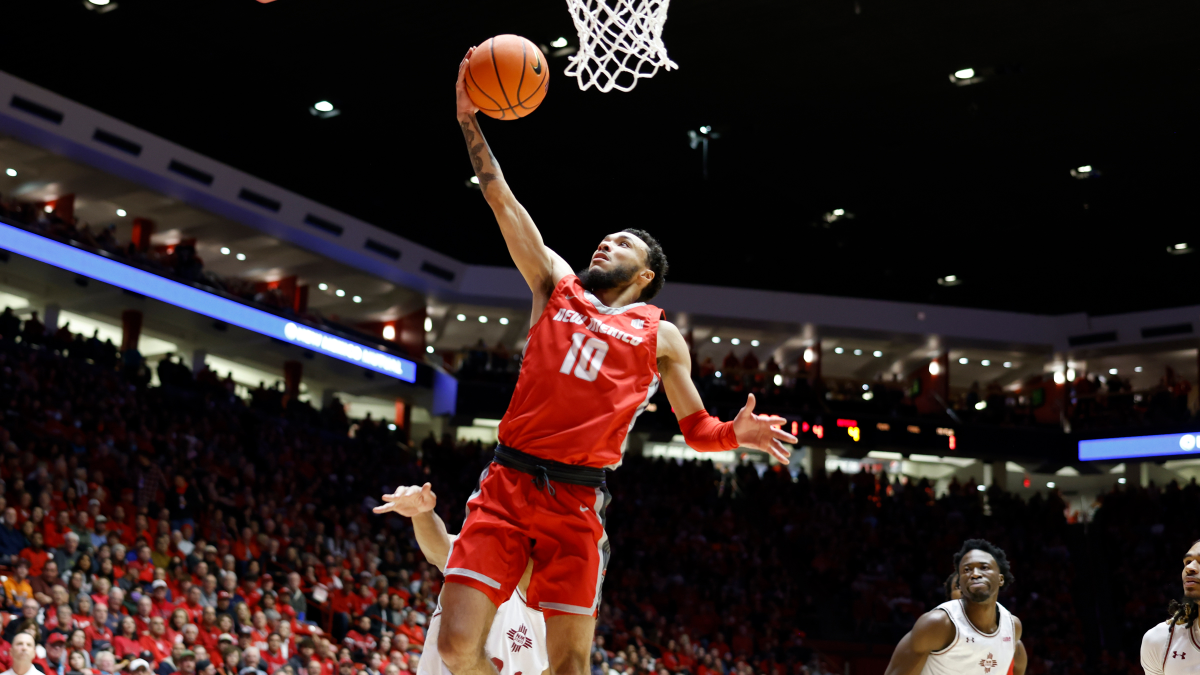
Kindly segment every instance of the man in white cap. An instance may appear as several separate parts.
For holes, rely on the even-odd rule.
[[[149,663],[145,659],[139,658],[132,661],[129,666],[129,671],[135,675],[147,675],[151,672]]]
[[[36,655],[36,645],[33,638],[29,633],[22,632],[14,636],[11,645],[11,651],[12,667],[1,675],[45,675],[33,666],[33,660]]]

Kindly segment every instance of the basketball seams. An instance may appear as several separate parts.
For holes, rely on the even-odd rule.
[[[536,96],[545,86],[549,76],[548,71],[542,78],[538,85],[530,95],[524,99],[518,102],[518,106],[528,110],[534,110],[537,106],[531,107],[524,105]]]
[[[518,105],[522,105],[521,96],[521,89],[523,84],[526,68],[528,67],[527,58],[527,41],[522,39],[521,44],[522,50],[520,76],[516,90],[515,96],[518,100]],[[517,114],[515,108],[513,108],[514,114]]]
[[[488,94],[483,88],[479,86],[474,76],[470,66],[470,62],[468,62],[467,72],[475,89],[481,93],[499,107],[499,102]],[[493,112],[503,112],[506,108],[500,107],[493,109],[488,109]],[[481,106],[479,110],[485,110]]]
[[[496,60],[494,45],[495,45],[495,38],[489,38],[489,49],[491,54],[493,69],[495,73],[498,86],[500,87],[501,91],[509,110],[512,110],[513,114],[519,117],[508,98],[503,79],[500,74]]]

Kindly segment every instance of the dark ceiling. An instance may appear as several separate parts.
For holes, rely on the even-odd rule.
[[[1185,241],[1200,247],[1196,120],[1200,118],[1199,5],[1189,0],[1010,0],[886,2],[882,0],[675,0],[663,37],[680,70],[642,81],[632,93],[580,91],[556,59],[548,99],[532,117],[516,122],[481,121],[516,194],[534,215],[549,245],[582,266],[603,234],[631,225],[659,235],[670,259],[672,280],[1039,312],[1112,312],[1199,303],[1196,278],[1200,254],[1168,256],[1166,246]],[[563,0],[394,2],[330,0],[120,0],[117,10],[98,15],[74,0],[13,0],[5,4],[0,68],[164,137],[470,263],[511,264],[483,197],[463,185],[471,170],[453,114],[452,83],[465,49],[495,34],[518,33],[545,44],[562,35],[578,42]],[[702,125],[715,125],[707,181],[685,133]],[[947,74],[966,67],[996,72],[980,84],[956,88]],[[326,98],[344,112],[326,121],[309,115],[308,106]],[[837,207],[855,215],[826,227],[821,215]],[[1101,174],[1087,180],[1072,179],[1069,169],[1087,164]],[[940,287],[938,276],[960,276],[960,286]]]

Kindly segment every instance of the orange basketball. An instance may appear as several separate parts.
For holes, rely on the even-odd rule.
[[[539,106],[548,92],[549,66],[540,49],[528,39],[514,35],[500,35],[489,39],[476,48],[470,60],[466,77],[466,88],[471,99],[485,115],[502,120],[512,120],[527,116]]]

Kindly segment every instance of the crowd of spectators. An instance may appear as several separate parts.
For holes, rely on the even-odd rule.
[[[399,485],[433,481],[443,519],[461,523],[464,505],[491,448],[430,439],[416,451],[383,428],[360,420],[352,437],[344,415],[303,409],[265,390],[243,401],[222,386],[168,373],[161,387],[130,378],[120,363],[74,358],[52,344],[25,341],[26,325],[11,335],[0,321],[0,509],[0,565],[4,565],[4,639],[26,630],[38,640],[40,664],[61,674],[101,675],[144,668],[150,671],[287,675],[397,675],[415,668],[442,579],[420,554],[407,519],[370,515],[376,496]],[[844,645],[894,644],[920,614],[942,602],[952,554],[965,537],[984,536],[1007,550],[1018,582],[1000,598],[1024,623],[1031,675],[1083,673],[1091,664],[1104,673],[1133,672],[1127,649],[1111,649],[1103,664],[1088,660],[1083,633],[1087,614],[1075,606],[1076,562],[1084,552],[1057,496],[1021,498],[956,483],[939,499],[927,483],[871,473],[806,476],[746,464],[724,471],[711,464],[631,458],[609,480],[614,499],[607,518],[613,550],[599,618],[593,667],[594,675],[785,675],[877,672],[877,666],[857,661]]]

